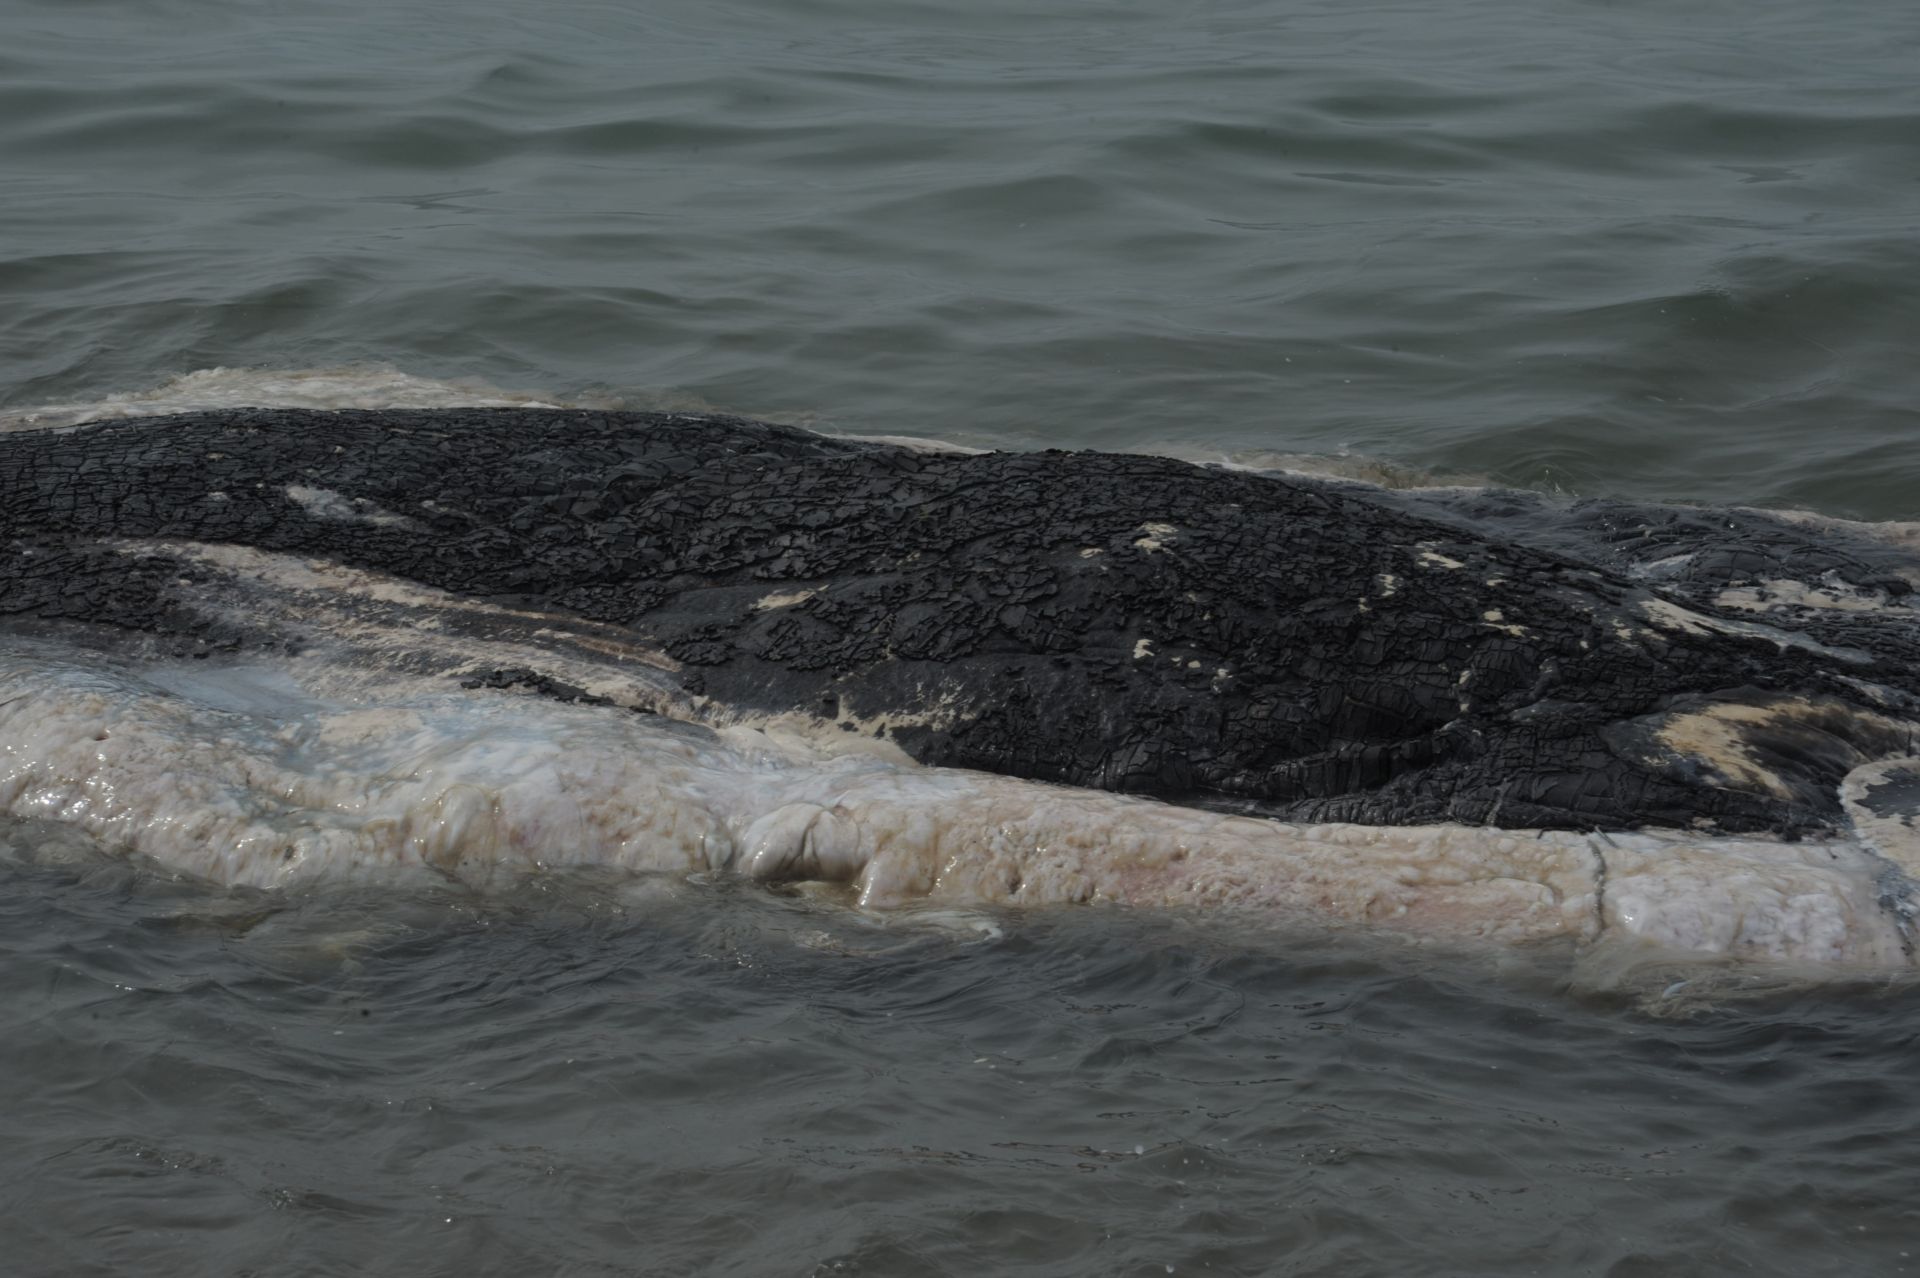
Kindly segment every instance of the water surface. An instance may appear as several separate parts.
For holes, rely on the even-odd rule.
[[[131,388],[206,365],[305,367],[370,362],[569,394],[589,392],[1001,446],[1206,447],[1351,454],[1526,486],[1818,508],[1867,518],[1914,517],[1920,372],[1920,10],[1902,0],[1665,4],[1505,0],[1358,5],[1286,0],[873,3],[863,0],[526,5],[443,0],[291,6],[19,0],[1,20],[0,396],[18,405]]]
[[[712,407],[835,428],[1006,447],[1171,448],[1194,456],[1314,455],[1538,488],[1920,518],[1920,11],[1906,0],[1335,4],[1295,0],[906,0],[243,3],[13,0],[0,27],[0,408],[92,400],[207,367],[389,369],[573,398]],[[1206,919],[1092,910],[891,921],[732,884],[554,879],[506,896],[222,893],[66,848],[60,835],[13,827],[0,877],[0,1244],[19,1273],[102,1274],[1888,1274],[1911,1272],[1920,1229],[1915,990],[1844,981],[1770,989],[1708,970],[1622,987],[1559,953],[1466,957],[1343,935],[1251,932]]]
[[[439,896],[218,896],[89,861],[4,871],[8,1208],[2,1229],[22,1273],[922,1274],[1907,1273],[1919,1230],[1909,1089],[1916,993],[1865,985],[1742,995],[1739,979],[1695,973],[1713,997],[1628,997],[1567,985],[1564,953],[1473,958],[1334,935],[1276,937],[1199,919],[1091,909],[887,920],[733,884],[551,878],[510,900]]]

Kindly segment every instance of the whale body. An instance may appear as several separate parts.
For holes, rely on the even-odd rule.
[[[733,868],[769,878],[859,879],[864,898],[1277,900],[1363,919],[1428,920],[1456,933],[1590,936],[1623,925],[1685,947],[1906,960],[1908,863],[1920,705],[1920,555],[1866,531],[1781,516],[1460,491],[1394,493],[1336,481],[1104,453],[961,453],[842,438],[723,416],[506,408],[360,411],[228,410],[0,436],[0,727],[8,757],[0,802],[230,881],[274,882],[296,869],[400,855],[432,866],[624,856],[640,868]],[[1690,925],[1672,921],[1675,883],[1722,901]],[[624,799],[588,820],[587,790]],[[354,767],[383,780],[326,790]]]

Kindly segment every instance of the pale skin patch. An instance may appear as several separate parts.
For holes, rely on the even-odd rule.
[[[823,432],[825,437],[896,446],[923,453],[975,456],[985,455],[989,450],[925,437],[905,435],[869,435]]]
[[[1785,607],[1847,612],[1881,612],[1894,610],[1883,592],[1857,590],[1840,583],[1830,583],[1825,588],[1789,579],[1766,579],[1752,585],[1725,588],[1716,595],[1714,601],[1717,606],[1753,612],[1766,612]]]
[[[1772,725],[1803,725],[1817,722],[1826,709],[1805,698],[1789,698],[1767,705],[1721,704],[1699,711],[1675,715],[1655,734],[1660,743],[1680,755],[1698,759],[1716,768],[1731,784],[1765,792],[1786,800],[1794,797],[1792,790],[1754,755],[1746,737],[1751,730]],[[1857,723],[1896,735],[1903,729],[1897,722],[1869,712],[1853,711]]]
[[[1766,640],[1783,648],[1794,647],[1846,660],[1862,662],[1870,660],[1866,655],[1853,650],[1822,644],[1804,635],[1762,624],[1728,620],[1707,616],[1665,599],[1645,599],[1636,606],[1658,628],[1697,637],[1711,637],[1715,635],[1735,635]]]
[[[204,615],[267,620],[324,645],[345,644],[362,656],[402,654],[410,661],[427,662],[454,677],[519,666],[535,668],[617,704],[680,718],[694,718],[693,708],[658,677],[681,669],[677,660],[640,642],[625,628],[469,600],[425,585],[325,561],[273,554],[248,547],[209,543],[129,540],[108,543],[127,556],[160,551],[217,571],[203,582],[177,582],[176,598]],[[335,672],[340,679],[354,680],[356,663],[341,662]],[[457,619],[469,633],[453,634],[447,624]]]
[[[1156,522],[1149,522],[1139,525],[1136,531],[1145,534],[1132,542],[1135,547],[1149,553],[1154,553],[1163,549],[1165,540],[1179,531],[1174,525]]]
[[[1716,633],[1724,632],[1725,627],[1717,626],[1710,619],[1683,607],[1664,600],[1647,600],[1640,603],[1640,610],[1657,626],[1663,629],[1682,632],[1697,637],[1708,637]]]
[[[1751,791],[1763,791],[1777,798],[1793,798],[1793,791],[1778,777],[1759,764],[1748,747],[1737,722],[1728,722],[1729,716],[1697,714],[1668,724],[1659,734],[1660,742],[1676,754],[1685,754],[1708,761],[1729,781]]]
[[[766,611],[791,607],[807,601],[821,592],[817,587],[816,588],[770,594],[757,601],[754,606],[754,611]]]
[[[1727,705],[1705,713],[1681,716],[1659,729],[1658,740],[1677,754],[1707,761],[1734,785],[1753,790],[1762,790],[1782,799],[1792,799],[1792,789],[1754,757],[1742,733],[1743,726],[1763,724],[1775,717],[1773,712],[1757,707]]]
[[[286,485],[283,490],[288,498],[316,517],[336,522],[361,523],[378,526],[411,527],[413,522],[406,518],[381,509],[362,499],[350,499],[332,490],[305,485]]]
[[[1422,548],[1416,561],[1423,566],[1434,569],[1457,570],[1465,567],[1464,562],[1441,553],[1430,548]]]
[[[1505,623],[1503,613],[1499,610],[1490,610],[1482,614],[1482,623],[1488,627],[1516,637],[1525,637],[1528,632],[1525,627],[1515,624]]]

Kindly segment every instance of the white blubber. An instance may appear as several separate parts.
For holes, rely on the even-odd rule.
[[[324,655],[240,664],[106,659],[32,641],[0,644],[0,811],[72,824],[101,841],[222,884],[259,886],[432,874],[483,887],[542,868],[585,865],[652,871],[728,871],[759,879],[843,882],[863,907],[1091,902],[1220,908],[1379,927],[1422,936],[1506,944],[1553,939],[1646,943],[1666,952],[1888,968],[1910,964],[1900,914],[1885,901],[1900,872],[1868,845],[1437,827],[1312,826],[1234,816],[861,754],[830,756],[797,739],[738,727],[717,731],[653,715],[452,686],[446,679],[383,674]]]

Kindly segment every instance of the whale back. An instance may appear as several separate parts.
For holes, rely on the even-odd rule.
[[[1211,469],[1163,458],[1100,453],[938,453],[717,416],[524,409],[343,412],[238,410],[0,436],[0,611],[24,626],[81,623],[199,654],[326,641],[265,603],[269,573],[235,554],[365,573],[439,592],[413,601],[385,598],[422,661],[459,633],[520,633],[526,660],[506,667],[447,657],[447,678],[582,699],[581,661],[639,671],[631,707],[717,724],[770,722],[884,742],[916,760],[1293,819],[1566,828],[1663,826],[1806,835],[1840,823],[1839,781],[1867,760],[1913,752],[1920,628],[1888,576],[1873,623],[1824,624],[1833,609],[1743,609],[1738,557],[1701,555],[1686,575],[1645,570],[1675,557],[1628,554],[1592,508],[1554,534],[1461,500],[1431,502],[1313,478]]]

